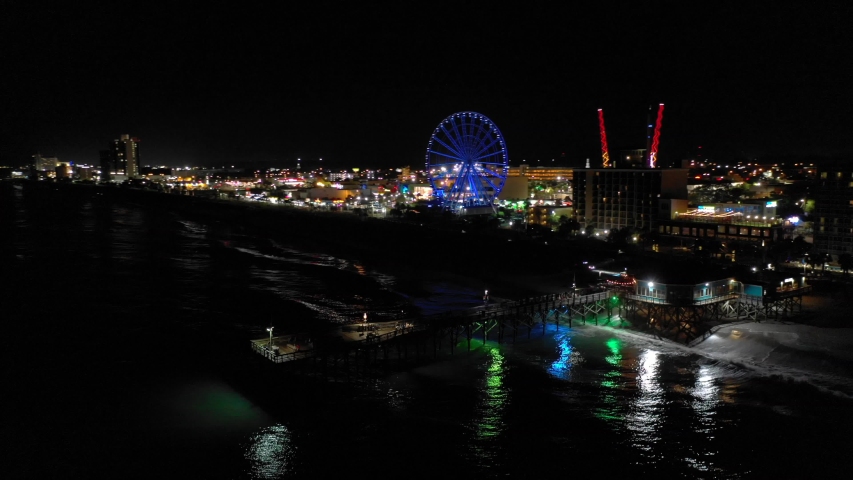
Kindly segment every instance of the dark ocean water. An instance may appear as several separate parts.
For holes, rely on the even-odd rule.
[[[345,258],[253,234],[94,194],[71,196],[18,189],[0,185],[0,243],[4,282],[2,325],[3,373],[2,470],[4,478],[317,478],[340,474],[382,477],[514,477],[531,478],[581,476],[648,478],[831,478],[848,476],[852,400],[845,396],[705,358],[686,348],[623,331],[593,326],[553,327],[513,346],[476,342],[473,350],[412,368],[347,383],[303,381],[257,368],[249,351],[249,339],[263,338],[270,323],[283,332],[357,319],[367,310],[375,320],[472,306],[481,302],[482,285],[407,268],[389,272],[372,266],[369,259]],[[414,262],[406,252],[389,252],[404,262]]]

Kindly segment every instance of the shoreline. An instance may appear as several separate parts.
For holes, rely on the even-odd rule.
[[[598,250],[588,251],[586,244],[567,244],[573,255],[565,252],[567,245],[563,244],[556,248],[524,236],[482,235],[474,231],[467,233],[446,228],[425,227],[404,222],[376,219],[364,219],[342,212],[325,212],[303,211],[296,208],[211,199],[115,187],[39,182],[26,182],[25,188],[40,188],[44,191],[80,194],[103,194],[96,197],[137,202],[143,206],[170,211],[208,223],[212,236],[221,240],[226,239],[234,232],[242,230],[278,241],[326,252],[351,260],[362,262],[377,270],[390,272],[422,270],[425,277],[445,279],[480,290],[488,289],[495,298],[515,299],[538,295],[563,293],[569,290],[572,282],[572,259],[592,257],[613,249],[607,244],[597,245]],[[846,290],[839,295],[828,293],[804,296],[802,312],[794,312],[777,320],[838,329],[849,325],[844,311],[851,306],[850,283],[840,285]],[[511,235],[519,233],[507,231],[500,234]],[[576,278],[579,284],[586,279]],[[464,248],[473,244],[476,248]]]

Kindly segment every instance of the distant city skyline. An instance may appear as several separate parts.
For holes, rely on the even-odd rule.
[[[853,153],[849,133],[853,126],[853,74],[844,66],[853,42],[845,23],[852,9],[842,2],[807,6],[764,6],[722,2],[707,7],[659,3],[573,7],[547,5],[506,9],[455,3],[452,16],[436,6],[413,13],[402,7],[360,6],[354,10],[322,4],[287,8],[276,15],[210,4],[202,14],[189,7],[90,9],[60,6],[48,11],[21,4],[8,9],[3,30],[7,70],[0,82],[7,98],[0,114],[4,129],[0,149],[0,164],[17,164],[37,153],[79,163],[97,164],[104,145],[126,133],[138,138],[145,153],[143,164],[177,166],[256,162],[278,165],[324,161],[330,168],[422,166],[430,133],[443,118],[460,111],[478,111],[495,121],[506,138],[511,163],[600,161],[597,109],[604,108],[611,151],[645,148],[647,106],[665,102],[659,157],[663,166],[692,156],[701,145],[706,157],[732,159],[784,154],[840,155]],[[132,14],[134,22],[117,21]]]

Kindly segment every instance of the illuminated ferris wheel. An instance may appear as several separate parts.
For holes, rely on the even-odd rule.
[[[505,184],[508,170],[508,155],[504,139],[497,126],[487,116],[474,112],[459,112],[447,117],[437,126],[430,139],[426,155],[426,171],[436,196],[441,200],[444,207],[455,211],[467,207],[492,206]]]

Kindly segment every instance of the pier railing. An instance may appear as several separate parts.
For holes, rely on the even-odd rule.
[[[288,352],[282,353],[277,350],[271,350],[267,344],[256,341],[251,341],[251,346],[253,351],[263,356],[274,363],[284,363],[296,360],[308,358],[314,356],[316,352],[314,348],[293,352]],[[347,342],[354,346],[359,345],[380,343],[402,335],[424,330],[427,328],[426,324],[418,323],[420,324],[411,323],[410,326],[382,334],[370,335],[357,341]]]
[[[314,354],[312,350],[293,352],[280,353],[272,350],[268,347],[264,345],[261,345],[254,341],[251,341],[253,351],[276,363],[283,363],[299,359],[308,358]]]

